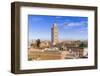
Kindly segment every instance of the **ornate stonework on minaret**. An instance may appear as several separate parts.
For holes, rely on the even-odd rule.
[[[52,44],[53,46],[57,44],[58,42],[58,30],[57,25],[58,24],[54,23],[51,29],[51,38]]]

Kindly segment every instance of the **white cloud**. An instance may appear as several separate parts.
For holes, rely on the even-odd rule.
[[[62,29],[71,30],[82,32],[87,32],[88,28],[87,23],[86,21],[83,21],[79,22],[64,22],[62,28]]]
[[[83,21],[79,22],[66,22],[65,21],[64,26],[74,27],[72,26],[82,26],[87,25],[87,22],[86,21]]]

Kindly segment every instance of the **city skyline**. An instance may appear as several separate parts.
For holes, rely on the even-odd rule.
[[[29,30],[28,28],[29,34],[29,40],[32,40],[30,39],[34,40],[38,39],[45,40],[51,40],[51,28],[54,23],[56,23],[58,28],[58,32],[59,36],[58,35],[59,40],[87,40],[88,38],[88,19],[87,17],[83,17],[67,16],[59,16],[43,15],[28,15],[28,26]]]

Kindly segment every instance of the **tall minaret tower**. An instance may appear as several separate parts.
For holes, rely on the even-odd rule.
[[[54,23],[51,29],[51,36],[52,46],[56,45],[58,42],[58,30],[57,25],[58,24]]]

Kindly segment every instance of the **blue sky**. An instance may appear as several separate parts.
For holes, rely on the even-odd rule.
[[[64,40],[87,40],[88,38],[88,17],[84,17],[70,16],[59,16],[43,15],[28,15],[28,26],[29,36],[29,40],[32,39],[34,40],[35,39],[47,40],[51,40],[51,28],[54,22],[55,23],[56,21],[58,29],[59,39]]]

